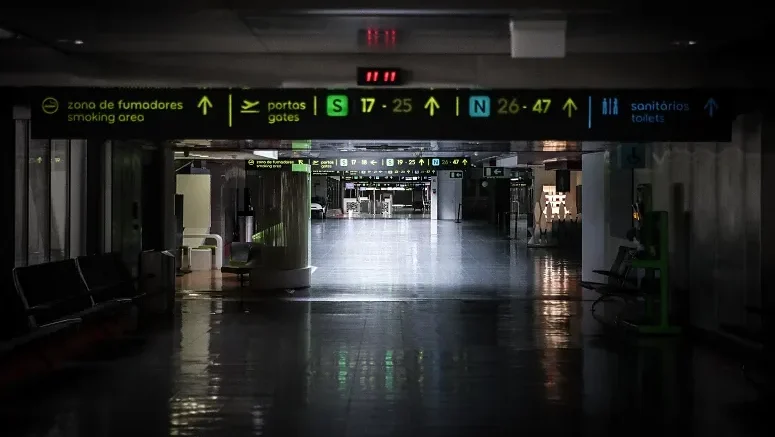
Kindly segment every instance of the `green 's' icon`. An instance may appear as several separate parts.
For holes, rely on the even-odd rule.
[[[333,117],[344,117],[348,115],[348,97],[345,95],[328,95],[326,102],[326,112],[328,116]]]

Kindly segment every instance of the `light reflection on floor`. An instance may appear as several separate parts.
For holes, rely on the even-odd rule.
[[[752,397],[736,368],[723,365],[708,352],[673,341],[608,345],[583,328],[588,312],[581,301],[505,300],[428,300],[385,302],[242,301],[208,296],[180,301],[173,325],[155,332],[139,351],[106,361],[74,365],[54,384],[36,387],[35,396],[11,394],[3,398],[0,413],[5,435],[20,436],[220,436],[224,435],[307,436],[334,435],[349,436],[566,435],[593,436],[610,435],[637,424],[636,436],[682,430],[689,435],[745,435],[730,411],[734,405]]]
[[[421,220],[328,220],[312,222],[312,264],[317,268],[313,276],[313,287],[284,297],[301,300],[362,301],[390,301],[436,299],[499,299],[504,298],[575,299],[579,298],[580,260],[577,254],[544,249],[528,249],[523,241],[505,240],[487,224]],[[178,280],[179,289],[186,291],[190,299],[206,291],[231,292],[240,288],[236,276],[217,272],[193,272]],[[248,293],[247,298],[261,297]]]

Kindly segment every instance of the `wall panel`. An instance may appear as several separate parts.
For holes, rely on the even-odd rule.
[[[704,329],[715,330],[717,326],[717,300],[715,294],[714,285],[716,272],[717,228],[717,186],[716,181],[717,143],[695,143],[692,162],[691,218],[689,228],[691,233],[690,242],[690,251],[691,255],[689,260],[690,278],[690,315],[692,324]]]

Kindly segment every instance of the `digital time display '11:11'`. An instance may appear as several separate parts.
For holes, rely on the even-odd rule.
[[[357,67],[357,84],[360,86],[391,86],[402,85],[405,80],[404,73],[401,69],[395,68],[386,68],[382,67],[376,68]]]

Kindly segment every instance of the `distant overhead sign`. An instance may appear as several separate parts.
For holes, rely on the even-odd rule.
[[[412,176],[400,175],[359,175],[346,175],[342,177],[346,181],[368,181],[378,183],[401,182],[426,182],[431,180],[434,175],[416,175]]]
[[[500,167],[484,167],[484,176],[487,178],[506,178],[511,177],[511,173],[504,168]]]
[[[471,165],[468,157],[412,157],[390,158],[375,156],[366,156],[360,157],[342,156],[342,157],[322,159],[311,159],[311,165],[312,171],[328,170],[337,171],[370,171],[379,170],[394,173],[428,170],[432,171],[443,170],[462,169]]]
[[[27,94],[32,111],[32,134],[34,138],[178,139],[183,138],[291,140],[333,140],[345,138],[355,140],[459,140],[482,141],[539,140],[598,141],[727,141],[731,139],[731,123],[740,110],[733,95],[717,90],[601,90],[441,89],[367,88],[332,90],[324,89],[259,89],[33,88],[20,91]],[[372,70],[381,81],[385,78],[385,71]],[[388,81],[394,77],[388,70]]]

